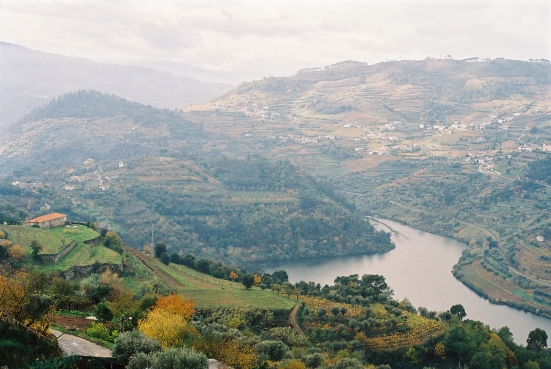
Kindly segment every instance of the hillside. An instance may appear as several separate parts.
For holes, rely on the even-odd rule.
[[[5,199],[37,211],[48,201],[65,211],[113,225],[131,245],[139,246],[150,242],[152,224],[156,236],[178,249],[185,248],[233,262],[274,259],[376,251],[377,237],[354,244],[358,232],[371,232],[342,219],[354,218],[349,201],[364,214],[392,218],[432,232],[448,235],[469,243],[473,248],[459,263],[454,274],[470,287],[497,302],[505,302],[532,311],[551,312],[549,269],[549,248],[545,211],[549,201],[544,144],[551,141],[551,66],[547,61],[477,60],[426,60],[374,64],[345,62],[323,68],[304,70],[289,78],[267,78],[242,85],[210,103],[188,107],[182,114],[155,111],[153,122],[136,117],[125,110],[88,109],[95,93],[79,93],[83,100],[62,98],[22,122],[21,128],[0,141],[0,169],[13,169],[11,180],[20,181],[30,196],[33,181],[43,181],[47,196],[35,194],[18,203],[13,188],[4,186]],[[95,189],[103,171],[116,178],[116,161],[138,155],[151,156],[134,162],[126,174],[110,184],[110,191],[95,193],[70,178],[84,173]],[[74,164],[53,169],[40,163],[41,157]],[[308,180],[308,175],[324,179],[334,187],[328,192]],[[85,170],[81,161],[95,154],[103,163]],[[97,130],[83,130],[89,120],[102,127]],[[286,180],[274,187],[258,179]],[[58,149],[74,141],[79,143],[66,152]],[[274,161],[264,169],[262,156]],[[148,116],[147,109],[140,106],[141,115]],[[32,171],[28,163],[38,163]],[[242,157],[253,159],[243,164]]]
[[[289,78],[269,78],[242,85],[210,103],[186,108],[185,119],[202,122],[205,132],[224,132],[232,138],[227,150],[284,158],[313,174],[326,178],[363,213],[394,219],[424,230],[451,236],[468,243],[472,248],[457,265],[454,274],[472,289],[498,303],[506,303],[535,312],[551,314],[551,280],[548,274],[551,248],[547,239],[549,223],[546,216],[550,197],[546,167],[549,161],[544,146],[551,138],[551,66],[547,61],[472,60],[433,60],[390,62],[371,65],[354,62],[345,62],[326,67],[301,71]]]
[[[19,124],[11,128],[9,132],[0,138],[0,163],[3,171],[18,166],[26,166],[30,163],[46,164],[57,163],[80,163],[89,158],[100,160],[117,160],[148,155],[158,155],[160,151],[193,152],[202,150],[202,145],[208,136],[203,133],[200,125],[190,123],[168,110],[161,110],[95,91],[79,91],[60,96],[41,108],[37,108],[20,120]]]
[[[97,221],[100,225],[114,227],[128,244],[138,248],[150,243],[153,226],[155,242],[165,242],[172,251],[184,250],[198,256],[208,256],[219,260],[240,263],[268,260],[389,251],[393,246],[387,233],[377,231],[361,217],[349,210],[350,204],[334,193],[332,187],[301,173],[299,169],[287,163],[272,163],[265,159],[253,158],[247,160],[227,159],[207,159],[196,161],[178,158],[149,158],[127,160],[123,168],[118,168],[118,162],[105,162],[99,166],[66,166],[50,168],[46,176],[31,170],[19,178],[22,183],[31,178],[41,178],[45,190],[22,189],[18,195],[4,193],[3,197],[16,205],[31,204],[31,211],[39,211],[44,203],[69,214],[69,218]],[[108,186],[104,192],[98,186],[102,183]]]
[[[81,89],[93,89],[106,93],[114,93],[127,99],[161,108],[175,109],[193,103],[205,102],[231,89],[231,85],[220,83],[206,83],[199,80],[139,66],[124,66],[93,62],[87,60],[42,52],[3,42],[0,45],[0,62],[2,66],[2,78],[0,82],[2,93],[0,100],[0,127],[4,127],[16,121],[34,108],[42,106],[56,96]]]

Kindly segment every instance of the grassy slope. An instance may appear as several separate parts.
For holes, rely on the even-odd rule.
[[[83,242],[94,239],[98,237],[99,233],[89,228],[82,225],[76,225],[75,228],[58,227],[47,230],[32,227],[22,226],[3,226],[0,228],[9,234],[9,238],[12,242],[20,245],[30,255],[31,253],[30,244],[32,240],[36,240],[44,247],[41,253],[46,254],[51,254],[59,252],[63,247],[73,241],[77,241],[77,246],[72,250],[57,263],[53,264],[48,264],[41,266],[44,270],[49,272],[56,271],[63,271],[67,270],[73,266],[80,266],[91,265],[97,262],[101,263],[122,264],[122,257],[114,251],[100,244],[88,245]]]
[[[82,243],[99,237],[99,233],[90,228],[82,225],[74,225],[70,228],[64,227],[59,227],[53,228],[48,231],[51,233],[56,234],[64,238],[74,240],[79,243]]]
[[[10,241],[23,247],[30,255],[31,252],[30,245],[33,240],[38,241],[43,247],[42,253],[51,254],[59,252],[63,247],[71,242],[72,238],[70,237],[65,237],[59,234],[38,228],[22,226],[2,226],[0,229],[7,232],[9,237]]]
[[[239,283],[218,279],[196,271],[184,266],[172,264],[167,266],[152,257],[135,250],[127,249],[128,254],[127,263],[131,265],[135,273],[134,277],[125,279],[126,285],[132,288],[136,288],[140,282],[150,281],[155,279],[165,285],[170,289],[178,292],[194,301],[198,307],[217,306],[272,309],[291,309],[295,303],[293,299],[256,288],[247,290]]]
[[[116,252],[100,244],[91,245],[80,243],[78,243],[76,247],[72,250],[57,263],[46,265],[43,267],[45,271],[64,271],[69,269],[74,266],[84,266],[91,265],[97,262],[103,264],[122,264],[122,257]]]

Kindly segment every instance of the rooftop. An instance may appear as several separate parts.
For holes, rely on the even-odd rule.
[[[35,218],[28,221],[30,223],[39,223],[56,219],[63,217],[67,217],[66,216],[65,214],[57,213],[53,213],[46,215]]]

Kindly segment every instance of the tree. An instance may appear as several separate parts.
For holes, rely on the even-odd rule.
[[[22,271],[17,271],[10,277],[0,272],[0,306],[3,313],[9,316],[20,324],[32,329],[40,333],[44,333],[48,330],[53,311],[53,300],[48,296],[43,295],[39,285],[33,282],[32,274]]]
[[[153,310],[163,310],[177,315],[183,319],[187,321],[191,318],[195,311],[194,306],[194,302],[190,299],[184,299],[182,295],[172,293],[165,297],[158,299],[153,307]]]
[[[137,330],[132,331],[121,334],[115,339],[112,354],[120,363],[127,364],[132,356],[140,352],[140,353],[149,354],[153,352],[160,351],[162,348],[158,341],[152,338],[148,338],[145,334]]]
[[[159,259],[160,258],[162,254],[167,252],[167,246],[163,243],[157,243],[154,247],[154,251],[155,257]]]
[[[152,309],[144,319],[140,320],[138,327],[146,336],[157,339],[163,347],[173,347],[182,346],[187,338],[197,332],[195,328],[188,324],[188,321],[194,313],[194,305],[193,301],[184,299],[181,295],[176,294],[172,294],[156,301]]]
[[[164,348],[171,347],[181,347],[189,337],[197,332],[195,328],[190,325],[179,315],[160,309],[149,311],[145,319],[139,320],[138,329],[146,335],[147,337],[156,339]]]
[[[254,284],[255,286],[259,286],[262,280],[261,276],[257,274],[254,274]]]
[[[269,340],[260,342],[257,346],[256,349],[259,354],[264,355],[270,360],[274,361],[278,361],[282,360],[285,354],[289,351],[289,347],[280,341],[272,341]]]
[[[457,304],[452,306],[449,311],[451,314],[457,316],[461,321],[467,314],[464,308],[461,304]]]
[[[338,360],[335,366],[333,367],[336,369],[363,369],[364,367],[362,363],[358,359],[352,358],[343,358],[339,360]]]
[[[324,356],[320,353],[314,353],[309,355],[304,358],[305,365],[309,368],[316,368],[322,365],[324,361]]]
[[[234,271],[232,270],[229,275],[229,278],[233,281],[234,281],[238,278],[238,274]]]
[[[288,282],[289,278],[287,272],[284,270],[279,270],[272,273],[272,277],[276,284],[283,284],[284,282]]]
[[[316,315],[320,318],[322,318],[327,314],[327,310],[324,308],[321,307],[317,309]]]
[[[122,250],[123,243],[121,238],[114,232],[110,231],[105,234],[103,243],[106,247],[111,248],[111,249],[120,253]]]
[[[32,250],[32,256],[35,260],[36,259],[39,253],[43,250],[43,246],[35,240],[32,240],[30,246]]]
[[[104,302],[101,302],[97,304],[95,313],[97,318],[104,322],[112,320],[114,316],[113,313],[108,305]]]
[[[165,252],[161,254],[160,259],[163,264],[168,265],[169,265],[170,259],[170,258],[166,252]]]
[[[242,277],[242,281],[243,287],[244,285],[246,289],[250,289],[254,284],[254,276],[249,274],[247,274]]]
[[[139,353],[131,357],[129,364],[126,368],[131,369],[142,369],[147,367],[169,369],[179,369],[183,368],[188,369],[203,369],[207,367],[207,358],[204,354],[196,352],[186,347],[180,348],[171,348],[164,351],[154,352],[148,355],[143,353]]]
[[[367,275],[367,274],[362,276],[361,283],[365,286],[371,288],[374,294],[377,295],[384,293],[390,293],[391,291],[387,285],[385,277],[380,275]]]
[[[336,306],[333,306],[330,310],[332,314],[336,317],[340,312],[341,311],[340,307]]]
[[[527,349],[528,349],[536,351],[540,351],[543,347],[547,347],[547,337],[548,339],[547,333],[543,330],[539,328],[537,328],[532,331],[529,334],[527,341]]]

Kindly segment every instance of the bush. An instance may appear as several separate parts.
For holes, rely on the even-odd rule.
[[[305,365],[309,368],[316,368],[322,365],[324,360],[323,354],[319,353],[315,353],[310,355],[309,355],[304,358]]]
[[[102,321],[111,321],[113,318],[113,314],[111,310],[108,305],[104,302],[101,302],[97,304],[95,313],[97,318],[98,318]]]
[[[278,361],[282,360],[285,355],[289,350],[289,347],[280,341],[263,341],[257,345],[256,349],[259,354],[267,356],[269,360]]]
[[[352,358],[341,358],[335,365],[335,369],[364,369],[364,367],[362,363],[358,359]]]
[[[179,369],[183,368],[188,369],[203,369],[207,367],[207,358],[204,354],[196,352],[186,347],[180,348],[171,348],[165,351],[155,352],[148,355],[143,353],[139,353],[131,357],[127,369],[142,369],[147,367],[169,369]]]
[[[101,323],[93,322],[90,327],[86,328],[86,334],[91,337],[99,339],[110,342],[113,342],[118,336],[118,331],[114,330],[113,332],[109,332],[108,328]]]
[[[112,353],[113,357],[123,364],[127,364],[132,356],[138,353],[148,354],[159,351],[161,350],[161,346],[157,340],[148,337],[140,331],[135,330],[133,331],[121,334],[114,342],[114,347]]]

